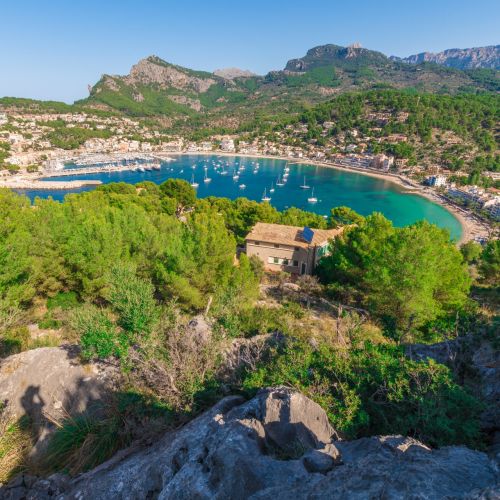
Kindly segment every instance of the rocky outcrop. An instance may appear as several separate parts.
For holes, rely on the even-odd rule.
[[[169,95],[168,98],[174,102],[185,105],[196,111],[201,111],[202,107],[200,100],[191,98],[185,96],[179,95]]]
[[[498,470],[485,454],[462,447],[449,447],[433,451],[414,439],[397,436],[365,438],[350,442],[339,440],[338,434],[331,426],[324,411],[315,403],[304,396],[287,388],[280,387],[261,391],[255,398],[246,402],[241,398],[232,396],[224,399],[211,409],[179,430],[168,434],[151,447],[119,456],[93,470],[74,479],[56,475],[46,480],[20,479],[0,490],[0,498],[117,499],[212,499],[309,499],[424,498],[428,499],[455,498],[494,498],[498,493]]]
[[[129,75],[123,78],[124,82],[129,85],[144,84],[155,84],[164,89],[170,87],[180,90],[189,90],[201,93],[206,92],[212,85],[216,83],[216,80],[212,78],[202,78],[198,76],[194,76],[191,71],[169,64],[154,56],[141,60],[131,68]]]
[[[494,46],[479,47],[464,49],[449,49],[438,53],[424,52],[401,59],[397,58],[392,58],[411,64],[419,64],[425,62],[430,62],[459,69],[489,68],[499,70],[500,68],[500,45]]]

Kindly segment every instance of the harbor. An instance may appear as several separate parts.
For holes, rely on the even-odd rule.
[[[161,162],[160,170],[141,171],[131,164],[124,166],[70,168],[51,173],[36,185],[17,190],[31,198],[52,196],[55,200],[63,200],[65,193],[63,189],[56,191],[49,188],[48,182],[67,182],[72,174],[78,181],[123,182],[131,184],[148,181],[160,184],[170,178],[183,179],[195,187],[199,198],[214,196],[235,199],[243,197],[260,202],[264,200],[277,209],[284,210],[294,207],[328,217],[331,208],[337,206],[349,206],[364,216],[376,211],[381,212],[397,226],[410,224],[418,220],[425,219],[449,230],[453,238],[460,240],[463,234],[459,220],[443,207],[420,196],[408,194],[408,187],[396,184],[393,179],[372,176],[324,165],[312,164],[306,160],[293,163],[284,159],[214,154],[184,154],[175,156],[175,162]],[[91,185],[80,187],[79,191],[93,189]],[[47,185],[46,189],[39,188],[41,183]],[[420,194],[416,189],[414,194]]]

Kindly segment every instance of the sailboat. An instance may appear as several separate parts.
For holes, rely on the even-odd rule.
[[[194,175],[194,173],[192,176],[190,185],[194,188],[198,188],[199,185],[196,181],[195,183]]]
[[[313,204],[318,202],[318,200],[314,195],[314,188],[312,188],[312,190],[311,197],[308,198],[308,202]]]
[[[208,178],[207,174],[207,170],[205,170],[204,181],[204,183],[208,183],[211,182],[211,178]]]
[[[239,189],[244,190],[246,187],[246,185],[244,184],[240,184],[239,187]]]
[[[304,175],[304,181],[303,185],[300,186],[301,189],[309,189],[310,187],[310,186],[306,184],[306,178]]]
[[[277,186],[279,187],[284,186],[285,183],[280,179],[280,177],[279,175],[276,183],[276,187]]]
[[[232,175],[233,180],[237,181],[239,178],[239,173],[235,171],[234,170],[233,168],[233,177]]]
[[[269,191],[270,193],[274,193],[275,190],[274,185],[272,182],[271,187]]]
[[[264,191],[263,195],[261,199],[262,201],[267,202],[271,201],[271,197],[267,196],[267,189],[264,189]]]

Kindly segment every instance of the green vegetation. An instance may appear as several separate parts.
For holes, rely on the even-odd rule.
[[[481,407],[476,400],[454,382],[450,370],[433,362],[414,362],[404,356],[402,349],[392,346],[362,344],[349,350],[332,348],[324,345],[316,349],[305,343],[293,344],[245,377],[243,387],[249,390],[255,390],[261,387],[276,385],[292,386],[312,398],[325,409],[334,428],[346,434],[348,439],[378,434],[397,434],[408,435],[434,446],[444,446],[460,441],[471,446],[478,445],[480,435],[477,417]]]
[[[465,305],[470,285],[468,273],[461,254],[449,241],[449,233],[426,222],[421,222],[402,228],[394,228],[390,222],[380,214],[374,214],[336,238],[332,245],[332,255],[322,259],[317,272],[330,293],[341,301],[365,306],[382,321],[396,339],[418,337],[418,328],[439,317],[454,313]]]
[[[171,180],[159,186],[146,182],[133,186],[122,183],[102,186],[90,192],[68,195],[63,203],[39,199],[31,206],[28,199],[5,190],[0,190],[0,310],[1,357],[35,346],[26,324],[35,320],[41,328],[58,328],[58,338],[79,342],[83,361],[106,360],[120,365],[124,383],[111,398],[82,415],[74,415],[55,423],[58,428],[46,451],[46,473],[64,469],[74,474],[95,466],[138,437],[179,426],[229,392],[250,394],[263,385],[287,384],[303,391],[326,410],[334,426],[350,437],[387,433],[406,433],[434,446],[458,443],[481,447],[478,418],[482,405],[460,386],[446,367],[430,362],[415,362],[404,357],[401,342],[410,340],[438,341],[490,324],[467,295],[471,282],[465,259],[478,269],[483,290],[493,290],[498,281],[498,244],[493,242],[480,252],[470,245],[457,250],[446,232],[424,222],[397,229],[378,213],[365,218],[346,207],[332,208],[330,220],[293,208],[280,213],[266,203],[215,198],[199,199],[187,182]],[[332,244],[333,254],[322,259],[319,271],[323,287],[314,276],[300,277],[295,291],[284,286],[287,274],[263,278],[262,262],[242,254],[236,259],[237,245],[257,221],[324,227],[351,224]],[[269,347],[256,347],[241,368],[225,375],[223,361],[233,339],[258,341],[255,336],[278,332],[282,340]],[[5,478],[24,465],[23,445],[12,444],[18,458],[7,463]],[[189,321],[200,312],[211,325],[209,333],[194,333]],[[271,280],[270,293],[257,302],[262,279]],[[32,431],[25,435],[16,429],[14,442],[27,443]],[[328,295],[341,303],[323,301]]]
[[[391,90],[375,90],[363,92],[343,94],[328,102],[311,108],[298,117],[286,120],[276,128],[282,130],[287,124],[300,122],[308,125],[308,132],[301,135],[304,141],[323,140],[321,125],[327,121],[333,122],[333,127],[329,129],[327,137],[335,138],[340,134],[348,133],[354,129],[368,136],[382,139],[392,134],[405,134],[408,138],[408,143],[400,142],[394,144],[383,142],[373,142],[370,146],[374,152],[386,151],[400,158],[408,158],[414,161],[426,158],[437,160],[451,169],[457,169],[466,165],[473,170],[500,170],[500,157],[497,152],[498,146],[495,136],[495,128],[500,112],[500,100],[497,95],[491,94],[474,96],[470,95],[451,96]],[[464,142],[460,145],[452,144],[448,145],[445,140],[435,135],[435,131],[454,134]],[[408,113],[408,117],[401,118],[401,113]],[[385,116],[380,121],[376,116]],[[471,148],[474,154],[470,155]]]
[[[47,139],[56,147],[69,150],[78,148],[80,146],[87,140],[93,138],[98,138],[105,139],[110,138],[113,134],[108,130],[91,129],[78,127],[69,128],[62,126],[57,126],[54,131],[47,133]]]

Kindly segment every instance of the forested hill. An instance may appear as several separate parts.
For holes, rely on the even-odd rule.
[[[321,104],[311,107],[299,115],[280,120],[254,124],[260,133],[273,135],[270,129],[281,135],[281,140],[303,145],[311,144],[328,145],[334,148],[341,137],[343,143],[364,144],[374,152],[385,151],[401,158],[406,158],[416,163],[439,164],[453,170],[465,168],[472,170],[500,170],[498,135],[497,125],[500,118],[500,97],[496,94],[450,96],[446,95],[389,90],[375,90],[343,94]],[[299,123],[305,124],[306,128],[297,127]]]

